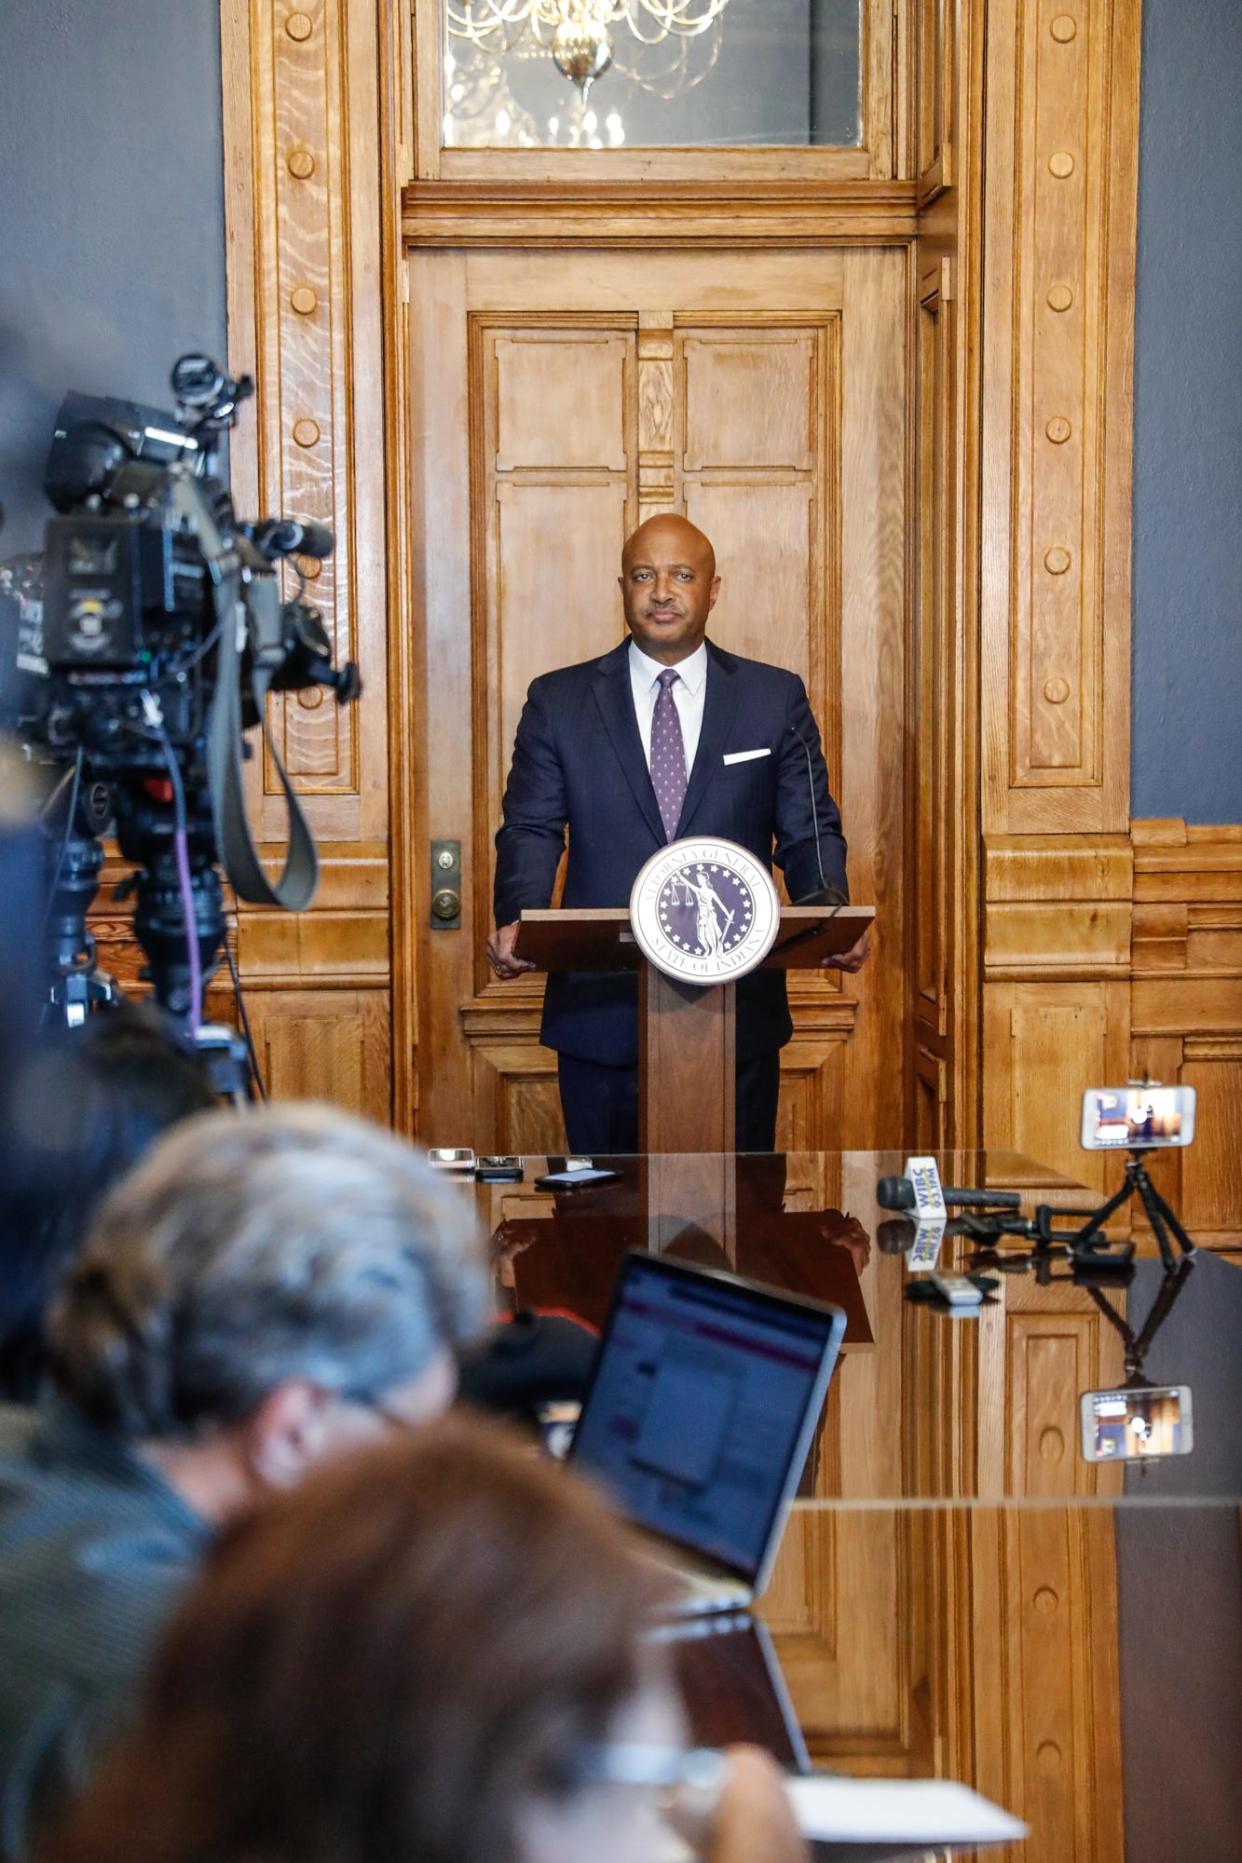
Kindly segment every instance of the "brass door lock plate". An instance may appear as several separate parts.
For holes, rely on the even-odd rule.
[[[441,931],[461,928],[461,843],[454,840],[434,840],[431,845],[431,894],[430,921],[431,929]]]

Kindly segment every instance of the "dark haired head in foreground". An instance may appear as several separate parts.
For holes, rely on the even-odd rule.
[[[472,1206],[403,1141],[333,1107],[287,1104],[238,1115],[220,1110],[196,1115],[165,1135],[104,1201],[54,1300],[48,1323],[50,1392],[36,1409],[0,1408],[0,1859],[29,1855],[32,1834],[51,1831],[117,1732],[128,1725],[144,1662],[215,1532],[337,1455],[443,1411],[455,1391],[454,1347],[472,1336],[486,1315],[488,1285]]]
[[[77,1252],[101,1199],[169,1127],[216,1104],[202,1061],[155,1008],[129,1004],[91,1019],[85,1029],[47,1040],[26,1060],[14,1089],[10,1141],[18,1147],[22,1166],[22,1214],[4,1238],[0,1277],[0,1399],[33,1402],[46,1371],[45,1314],[55,1281]]]
[[[585,1488],[508,1445],[482,1425],[451,1419],[350,1459],[261,1510],[225,1535],[157,1657],[135,1733],[115,1755],[46,1862],[64,1863],[390,1863],[654,1863],[662,1843],[654,1797],[631,1785],[600,1783],[601,1757],[624,1741],[675,1747],[684,1737],[680,1706],[639,1631],[664,1583],[635,1558],[628,1536]],[[712,1858],[780,1863],[802,1856],[776,1779],[757,1756],[742,1755],[704,1850]]]

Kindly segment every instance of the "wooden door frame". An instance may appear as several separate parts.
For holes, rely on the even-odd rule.
[[[653,238],[699,248],[742,237],[755,245],[911,245],[910,330],[921,277],[947,257],[956,305],[955,617],[962,740],[949,747],[963,826],[953,919],[951,1046],[945,1057],[954,1110],[948,1137],[1022,1143],[1024,1116],[1017,1080],[1041,1054],[1028,1035],[1064,989],[1081,1006],[1087,981],[1101,1055],[1128,1052],[1133,868],[1128,812],[1128,473],[1139,0],[1086,0],[1050,24],[1017,0],[907,0],[897,15],[894,158],[887,175],[764,184],[741,176],[710,182],[416,180],[413,54],[408,0],[318,0],[304,13],[262,0],[222,0],[230,362],[264,366],[257,432],[244,424],[232,454],[241,497],[280,498],[271,476],[295,419],[311,419],[348,465],[315,515],[378,541],[360,606],[372,695],[352,790],[386,837],[329,845],[324,897],[295,930],[265,914],[242,914],[242,969],[261,1006],[292,990],[312,1022],[321,990],[326,1030],[346,985],[383,1003],[392,1028],[392,1118],[416,1130],[417,1001],[403,926],[424,906],[425,877],[412,869],[411,816],[418,778],[406,725],[421,700],[411,673],[410,537],[403,496],[409,464],[404,253],[409,244],[496,240],[507,227],[523,239],[565,245],[591,236],[636,249]],[[1030,786],[1031,745],[1019,746],[1007,668],[1019,664],[1064,584],[1023,584],[1024,567],[1006,552],[1028,415],[1074,354],[1099,362],[1083,379],[1084,481],[1097,491],[1081,637],[1095,664],[1084,731],[1113,733],[1102,790],[1095,767]],[[350,394],[306,413],[280,404],[273,383],[306,360],[327,320],[346,336]],[[318,297],[323,323],[293,302],[299,259],[318,210],[325,242],[344,212],[351,230]],[[1031,367],[1009,351],[1010,332],[1034,328],[1056,286],[1070,290],[1071,312],[1045,327]],[[1089,271],[1081,281],[1041,276],[1043,261],[1090,232]],[[266,218],[262,204],[307,166],[298,226]],[[1036,97],[1082,108],[1062,121],[1032,116]],[[1073,448],[1040,461],[1045,473],[1068,465]],[[1040,675],[1058,693],[1060,672]]]

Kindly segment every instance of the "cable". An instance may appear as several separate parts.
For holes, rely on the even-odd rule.
[[[73,781],[75,774],[75,764],[65,768],[50,794],[45,799],[39,811],[39,818],[41,822],[52,814],[63,792]],[[81,755],[81,747],[79,746],[79,759]]]
[[[823,870],[817,804],[812,759],[809,745],[799,730],[791,724],[789,728],[803,749],[807,766],[809,791],[810,795],[820,889],[827,890],[827,884]]]
[[[810,745],[796,725],[790,723],[787,728],[802,747],[807,766],[808,780],[819,882],[819,897],[809,896],[816,903],[832,904],[834,908],[832,918],[848,902],[845,894],[838,887],[827,884],[822,863],[822,852],[815,782]],[[792,903],[809,903],[806,898]]]
[[[258,1061],[257,1052],[245,1004],[238,965],[230,943],[229,928],[226,923],[224,942],[224,951],[233,985],[236,1008],[247,1050],[253,1080],[261,1101],[266,1102],[268,1095]],[[233,923],[239,930],[239,905],[236,893],[230,883],[230,890],[233,900]]]
[[[186,942],[189,979],[188,1027],[191,1038],[196,1037],[202,1022],[202,1000],[203,992],[201,960],[196,928],[188,843],[188,822],[183,781],[175,752],[167,733],[159,700],[153,691],[142,693],[142,704],[145,718],[164,755],[173,792],[174,816],[174,849]]]
[[[40,935],[41,939],[45,935],[50,921],[68,847],[73,832],[84,760],[84,747],[79,743],[71,775],[70,795],[65,822],[65,827],[46,901]],[[49,800],[48,807],[62,789],[67,779],[62,780]]]

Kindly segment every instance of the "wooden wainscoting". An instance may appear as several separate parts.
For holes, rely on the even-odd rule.
[[[1155,1158],[1151,1173],[1198,1242],[1230,1253],[1242,1247],[1242,826],[1188,826],[1179,820],[1134,822],[1128,835],[995,837],[985,845],[984,1133],[987,1144],[1019,1148],[1104,1191],[1120,1182],[1118,1160],[1082,1151],[1077,1140],[1083,1088],[1144,1077],[1195,1087],[1198,1097],[1197,1137],[1187,1150]]]
[[[969,1584],[958,1614],[960,1718],[970,1739],[969,1752],[948,1767],[950,1776],[967,1777],[986,1796],[1004,1805],[1032,1827],[1026,1842],[994,1852],[1005,1863],[1122,1863],[1125,1856],[1117,1615],[1117,1573],[1112,1513],[1052,1506],[1026,1510],[975,1510],[952,1523],[968,1564]]]
[[[1228,1251],[1242,1251],[1242,826],[1188,826],[1179,820],[1134,822],[1134,899],[1130,1020],[1132,1073],[1196,1088],[1197,1134],[1190,1148],[1156,1158],[1151,1175],[1198,1243]]]

